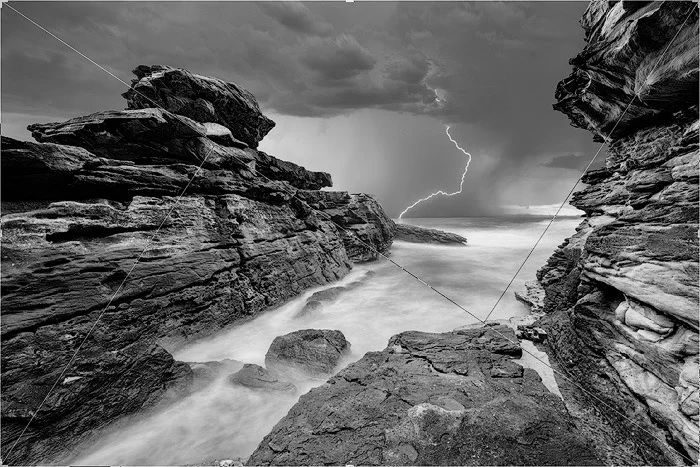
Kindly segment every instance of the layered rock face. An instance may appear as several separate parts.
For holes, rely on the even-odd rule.
[[[103,112],[62,122],[29,126],[38,143],[2,139],[2,299],[2,458],[7,464],[51,462],[60,451],[123,414],[133,412],[184,390],[193,373],[188,365],[176,361],[165,351],[192,337],[209,333],[286,301],[306,288],[334,281],[347,273],[353,262],[374,257],[366,244],[385,251],[393,238],[393,223],[370,196],[316,191],[332,183],[329,174],[310,171],[253,149],[274,124],[260,113],[253,96],[232,84],[164,66],[137,67],[137,78],[127,94],[128,110]],[[61,379],[8,459],[6,454],[60,374]],[[362,244],[334,225],[331,217],[361,235]],[[65,373],[61,374],[79,346],[81,350]],[[83,342],[99,315],[100,322]],[[313,211],[311,204],[329,213]]]
[[[560,399],[547,390],[534,370],[525,369],[514,361],[522,352],[512,330],[502,325],[438,334],[410,331],[392,337],[387,348],[380,352],[369,352],[360,360],[344,369],[323,385],[302,396],[299,401],[263,440],[248,461],[248,465],[594,465],[601,464],[584,437],[577,432]]]
[[[698,68],[698,5],[681,2],[592,2],[582,20],[588,45],[572,62],[575,71],[557,87],[555,108],[569,116],[573,125],[591,130],[598,139],[611,134],[605,167],[590,171],[583,179],[587,186],[574,196],[571,203],[588,214],[575,235],[563,243],[537,275],[545,291],[544,310],[551,314],[542,320],[549,332],[549,351],[561,369],[573,377],[594,399],[577,388],[571,388],[569,404],[596,404],[610,430],[609,441],[626,445],[627,457],[607,457],[610,462],[653,464],[689,463],[698,457]]]
[[[128,103],[128,109],[162,108],[175,114],[187,116],[198,122],[220,124],[230,129],[233,137],[254,148],[258,145],[259,141],[274,127],[275,123],[261,113],[257,101],[251,93],[233,83],[226,82],[219,79],[198,75],[185,70],[159,65],[146,66],[142,65],[133,70],[136,77],[132,82],[131,88],[123,94]]]

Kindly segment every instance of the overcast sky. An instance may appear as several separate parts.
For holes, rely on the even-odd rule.
[[[560,202],[597,148],[588,132],[570,127],[565,116],[551,109],[556,83],[570,73],[569,59],[583,49],[583,34],[578,22],[587,2],[455,3],[322,3],[175,2],[171,3],[13,2],[13,6],[128,83],[133,69],[138,64],[166,64],[233,81],[255,93],[264,112],[278,124],[262,142],[259,148],[275,156],[332,173],[336,189],[374,193],[393,217],[414,200],[438,189],[457,190],[465,159],[445,136],[445,125],[451,125],[452,136],[474,156],[461,196],[432,200],[411,213],[415,216],[460,216],[493,213],[502,205],[523,204],[541,205]],[[31,122],[57,121],[102,110],[124,108],[124,85],[6,7],[2,9],[2,135],[31,139],[24,127]]]

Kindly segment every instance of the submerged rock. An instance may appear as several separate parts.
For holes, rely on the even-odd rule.
[[[342,332],[335,330],[324,330],[308,329],[293,332],[285,335],[276,337],[273,341],[265,356],[265,366],[270,370],[282,375],[287,375],[292,378],[296,378],[300,375],[306,375],[314,377],[321,377],[330,375],[337,366],[341,358],[349,352],[350,344],[345,338]]]
[[[398,223],[396,226],[396,234],[395,239],[408,242],[417,243],[449,244],[462,245],[466,245],[467,239],[457,234],[446,232],[440,230],[405,224]]]
[[[535,342],[541,342],[545,340],[547,336],[546,330],[542,328],[537,326],[527,325],[517,325],[516,336],[520,339],[524,339],[529,340]]]
[[[411,331],[392,337],[387,348],[380,352],[369,352],[359,361],[347,367],[323,385],[302,396],[299,401],[263,440],[248,460],[247,465],[594,465],[600,463],[584,436],[576,430],[560,399],[547,390],[534,370],[524,369],[512,360],[522,354],[513,331],[505,326],[487,326],[482,328],[439,334]]]
[[[258,389],[270,391],[291,392],[295,392],[296,388],[293,384],[280,379],[273,373],[264,368],[254,364],[245,364],[242,369],[230,376],[227,380],[232,384],[239,385],[254,389]]]
[[[213,381],[222,374],[229,374],[240,370],[244,364],[238,361],[230,359],[226,359],[218,361],[198,362],[188,362],[193,374],[194,381],[196,386],[202,386]]]
[[[365,271],[365,274],[360,278],[346,285],[330,287],[313,293],[307,300],[304,306],[295,316],[298,317],[305,317],[312,313],[321,309],[326,305],[334,302],[345,292],[351,291],[362,285],[366,280],[374,275],[374,271]]]

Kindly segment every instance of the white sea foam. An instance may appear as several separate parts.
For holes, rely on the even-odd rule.
[[[193,343],[174,353],[177,360],[201,362],[229,358],[243,362],[263,365],[265,352],[275,337],[295,330],[312,328],[341,330],[352,345],[352,351],[345,363],[359,359],[368,351],[383,349],[392,335],[405,330],[448,331],[477,321],[386,261],[356,267],[351,274],[333,286],[348,284],[361,278],[371,269],[376,274],[363,280],[361,285],[345,292],[334,302],[301,318],[297,314],[313,291],[309,291],[297,298],[248,322]],[[297,395],[265,393],[228,385],[223,374],[215,383],[158,413],[131,417],[88,447],[82,446],[80,454],[70,461],[74,464],[107,464],[158,465],[214,463],[218,460],[244,458],[250,455],[260,441],[287,412],[301,394],[323,382],[310,380],[302,383]],[[468,237],[468,247],[434,246],[397,242],[392,247],[391,258],[442,291],[481,318],[485,316],[547,222],[544,218],[526,217],[512,218],[413,219],[403,221],[434,228],[439,228]],[[527,314],[525,307],[514,299],[512,292],[534,277],[534,273],[563,239],[573,233],[578,219],[565,218],[556,221],[502,302],[492,315],[492,319],[504,319]]]

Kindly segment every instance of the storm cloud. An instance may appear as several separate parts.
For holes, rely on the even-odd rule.
[[[586,2],[371,3],[223,2],[77,2],[43,3],[23,2],[12,5],[127,82],[135,65],[162,63],[237,82],[255,94],[264,110],[280,123],[262,143],[266,150],[316,169],[332,171],[338,188],[375,193],[393,215],[409,201],[439,188],[450,188],[464,161],[444,137],[444,125],[452,125],[452,134],[475,155],[463,196],[432,202],[416,215],[462,215],[492,212],[501,204],[519,202],[538,204],[554,203],[569,187],[571,172],[561,154],[591,155],[595,148],[588,133],[569,127],[566,118],[551,109],[555,85],[571,70],[567,60],[583,47],[583,34],[577,23]],[[124,86],[7,8],[2,10],[3,134],[28,139],[24,126],[35,121],[59,120],[108,108],[122,108]],[[550,176],[554,183],[541,183]]]

